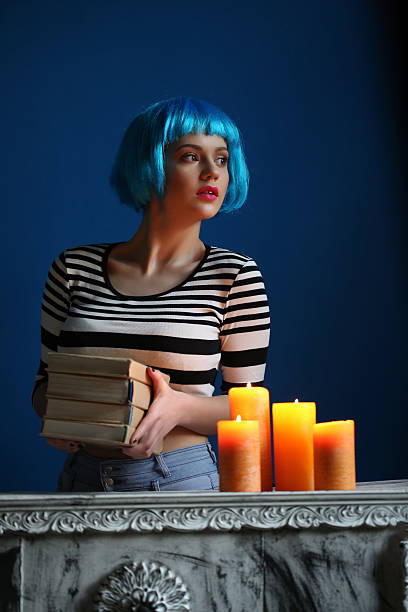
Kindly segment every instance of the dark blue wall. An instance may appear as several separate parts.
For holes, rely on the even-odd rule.
[[[108,173],[119,142],[130,120],[145,104],[177,94],[201,97],[220,106],[236,120],[243,133],[252,179],[247,207],[238,214],[211,220],[203,230],[203,240],[253,255],[263,271],[271,304],[272,332],[266,383],[273,401],[289,401],[296,397],[317,402],[318,420],[355,418],[358,480],[407,478],[406,410],[407,394],[406,356],[407,352],[406,167],[403,104],[400,18],[395,8],[357,1],[271,3],[254,0],[241,9],[233,2],[211,4],[158,1],[144,5],[133,1],[13,2],[0,4],[1,103],[1,190],[5,222],[2,226],[2,380],[3,404],[0,487],[4,490],[53,490],[63,457],[38,437],[39,422],[30,405],[31,387],[39,356],[40,299],[50,261],[64,248],[88,242],[127,240],[135,231],[140,218],[118,202],[108,186]]]

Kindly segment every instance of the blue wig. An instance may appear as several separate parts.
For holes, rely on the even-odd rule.
[[[226,114],[216,107],[202,100],[183,97],[176,97],[153,104],[140,113],[129,126],[120,145],[110,176],[110,183],[123,203],[137,210],[145,209],[154,194],[160,199],[164,198],[165,186],[164,155],[166,146],[178,140],[181,136],[192,133],[197,134],[218,135],[226,141],[229,154],[228,166],[229,174],[229,185],[220,212],[230,212],[239,208],[244,204],[248,190],[249,176],[238,128]]]

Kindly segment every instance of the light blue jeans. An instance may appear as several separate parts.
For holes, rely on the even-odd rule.
[[[219,490],[219,477],[216,462],[216,457],[209,442],[155,455],[147,459],[105,460],[100,460],[87,454],[83,449],[68,456],[58,481],[58,492],[87,492],[104,491],[108,492],[143,491],[176,491]]]

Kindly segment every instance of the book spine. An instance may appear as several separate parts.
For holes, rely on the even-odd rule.
[[[126,441],[128,430],[128,426],[124,426],[123,429],[123,434],[121,442],[124,443],[126,443]]]
[[[132,379],[128,379],[128,402],[131,403],[133,399],[133,381]]]

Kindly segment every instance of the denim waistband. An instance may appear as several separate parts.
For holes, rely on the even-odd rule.
[[[68,458],[66,466],[78,469],[81,473],[81,479],[85,482],[92,484],[96,479],[105,478],[110,476],[121,477],[138,474],[141,478],[145,474],[154,473],[165,478],[171,477],[172,469],[178,466],[201,460],[208,460],[210,458],[214,465],[216,465],[216,457],[210,443],[208,442],[158,454],[145,459],[114,459],[100,460],[88,454],[82,449]]]

